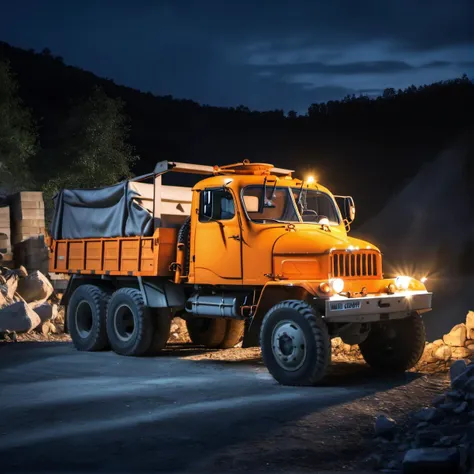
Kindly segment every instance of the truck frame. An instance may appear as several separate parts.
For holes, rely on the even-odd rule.
[[[324,376],[331,359],[331,338],[341,337],[346,344],[358,344],[365,361],[377,370],[398,372],[412,368],[421,357],[426,342],[422,314],[430,310],[432,295],[421,281],[407,276],[383,277],[381,251],[371,243],[347,236],[356,213],[351,196],[335,196],[325,187],[311,179],[304,180],[293,177],[294,171],[245,160],[241,163],[218,167],[161,161],[151,173],[125,182],[135,190],[135,205],[152,216],[152,229],[145,235],[72,238],[53,238],[49,240],[51,273],[68,273],[71,277],[61,302],[66,308],[66,327],[77,350],[94,351],[110,347],[118,354],[133,356],[153,354],[164,348],[169,337],[171,320],[175,315],[185,319],[192,343],[209,348],[230,348],[241,342],[243,347],[261,346],[264,364],[278,382],[288,385],[316,385]],[[162,185],[162,176],[170,172],[188,173],[203,177],[191,188]]]

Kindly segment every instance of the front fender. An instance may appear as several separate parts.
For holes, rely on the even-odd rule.
[[[277,281],[273,282],[268,282],[263,288],[258,301],[256,310],[250,321],[242,343],[242,347],[254,347],[259,346],[259,337],[261,324],[265,315],[273,306],[282,301],[289,300],[301,300],[311,302],[316,294],[317,285],[313,282],[297,281],[299,282],[285,281]]]

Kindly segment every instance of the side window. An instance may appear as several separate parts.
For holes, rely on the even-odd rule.
[[[208,222],[214,220],[227,220],[232,219],[235,215],[235,209],[233,197],[230,191],[221,189],[207,189],[201,192],[200,201],[200,205],[199,222]]]

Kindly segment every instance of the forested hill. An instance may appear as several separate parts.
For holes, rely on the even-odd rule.
[[[224,108],[205,106],[192,101],[157,96],[119,85],[78,68],[65,65],[62,58],[56,57],[46,50],[41,53],[19,49],[0,42],[0,61],[7,58],[19,84],[21,98],[32,111],[38,124],[41,147],[47,149],[56,138],[56,131],[67,115],[71,105],[89,95],[94,86],[99,85],[109,97],[120,97],[126,104],[125,111],[130,119],[131,129],[130,141],[140,158],[132,171],[139,173],[150,171],[156,162],[163,159],[208,164],[223,164],[248,159],[296,169],[300,175],[311,170],[336,193],[353,194],[358,208],[358,220],[362,221],[376,213],[396,190],[415,174],[425,162],[432,160],[441,149],[474,124],[474,84],[466,77],[420,87],[411,87],[403,91],[385,90],[383,96],[375,99],[364,97],[348,97],[340,101],[309,105],[307,116],[286,115],[280,110],[265,112],[250,111],[246,107]]]

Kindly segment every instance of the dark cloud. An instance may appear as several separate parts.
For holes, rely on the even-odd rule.
[[[451,64],[442,60],[419,66],[414,66],[402,61],[366,61],[364,62],[358,62],[343,64],[325,64],[320,62],[291,64],[282,64],[275,66],[271,69],[266,68],[264,69],[281,74],[283,72],[288,73],[305,72],[309,73],[334,74],[341,74],[348,75],[352,74],[379,73],[388,73],[393,72],[408,71],[416,68],[444,67]]]
[[[8,11],[8,15],[0,15],[0,39],[27,48],[41,49],[46,46],[69,62],[138,89],[192,99],[204,103],[229,106],[243,104],[256,109],[282,108],[303,111],[313,102],[342,98],[345,94],[372,90],[381,91],[387,87],[402,87],[452,78],[464,73],[474,74],[472,55],[474,48],[473,28],[474,6],[473,0],[366,0],[362,2],[351,0],[199,0],[140,0],[64,1],[54,0],[13,2],[0,0],[0,11]]]

